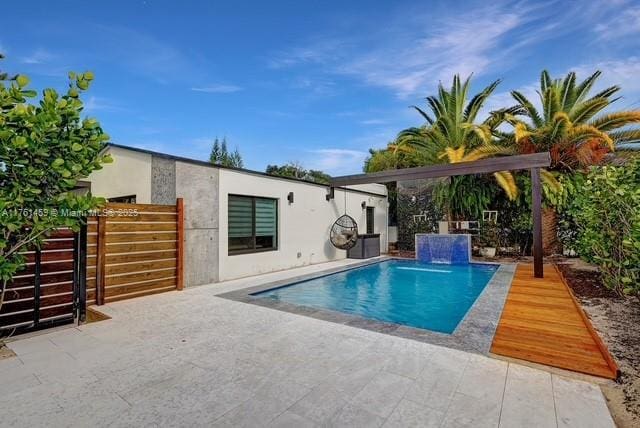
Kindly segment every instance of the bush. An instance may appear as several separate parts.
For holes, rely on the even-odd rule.
[[[62,95],[50,88],[43,90],[40,100],[29,102],[38,96],[36,91],[28,88],[29,79],[22,74],[10,79],[5,73],[0,73],[0,231],[0,310],[3,302],[6,285],[18,271],[25,267],[24,250],[40,247],[47,234],[56,228],[65,227],[78,230],[82,220],[74,214],[95,208],[102,200],[89,195],[81,196],[73,192],[78,180],[101,168],[102,163],[111,161],[110,157],[101,153],[109,137],[102,130],[96,119],[82,118],[83,106],[80,96],[89,86],[94,74],[87,72],[82,74],[70,73],[69,89]]]
[[[640,296],[640,160],[636,160],[624,166],[606,166],[593,169],[577,192],[569,205],[568,210],[574,218],[577,231],[576,248],[582,258],[594,263],[601,268],[604,285],[622,294]]]

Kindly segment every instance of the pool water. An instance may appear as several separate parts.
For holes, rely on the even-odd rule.
[[[367,318],[450,334],[454,331],[496,271],[499,266],[478,264],[458,265],[428,264],[410,260],[389,260],[257,293],[254,296],[274,299],[298,305],[347,313]]]

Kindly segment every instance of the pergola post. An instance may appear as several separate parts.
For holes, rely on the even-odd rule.
[[[543,260],[542,237],[542,202],[541,187],[540,172],[539,168],[531,168],[532,194],[533,239],[534,276],[535,278],[543,278]]]

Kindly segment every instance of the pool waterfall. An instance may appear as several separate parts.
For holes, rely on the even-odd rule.
[[[415,247],[416,259],[424,263],[441,264],[467,264],[471,262],[471,235],[465,234],[415,234]]]

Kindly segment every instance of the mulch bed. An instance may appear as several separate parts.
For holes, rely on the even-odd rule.
[[[620,368],[622,374],[614,386],[603,386],[603,391],[618,427],[636,427],[640,425],[640,301],[636,298],[621,297],[603,286],[599,272],[592,267],[574,259],[572,262],[558,264],[570,287],[591,319],[594,326],[607,346]]]

